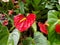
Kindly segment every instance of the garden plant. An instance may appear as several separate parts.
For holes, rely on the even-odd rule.
[[[60,45],[60,0],[0,0],[0,45]]]

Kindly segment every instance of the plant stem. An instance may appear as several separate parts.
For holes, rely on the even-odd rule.
[[[12,26],[9,31],[12,31],[14,28],[14,26]]]

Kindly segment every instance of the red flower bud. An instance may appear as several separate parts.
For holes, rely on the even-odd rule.
[[[34,22],[36,18],[36,15],[34,14],[29,14],[26,18],[24,15],[20,14],[18,16],[17,14],[14,18],[14,24],[17,29],[21,32],[23,32],[27,30]]]
[[[55,30],[59,35],[60,33],[60,24],[56,24],[55,29]]]
[[[13,10],[9,10],[8,14],[11,15],[12,15],[14,11]]]
[[[4,24],[5,26],[8,25],[8,20],[4,20],[3,22],[3,26]]]
[[[39,26],[41,32],[45,34],[48,34],[48,32],[46,28],[47,28],[46,25],[40,22],[38,22],[38,26]]]

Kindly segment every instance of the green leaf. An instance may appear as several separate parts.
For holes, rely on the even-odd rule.
[[[18,30],[17,29],[13,29],[15,30],[9,35],[8,44],[9,45],[17,45],[20,37],[20,34]]]
[[[48,45],[48,42],[46,38],[43,34],[39,32],[35,32],[34,35],[34,37],[35,45]]]
[[[0,24],[0,44],[3,45],[7,45],[8,38],[9,34],[7,27],[3,26]]]
[[[20,7],[20,13],[23,14],[25,13],[24,8],[24,3],[22,2],[19,3]]]
[[[20,9],[16,9],[13,11],[17,13],[16,14],[20,13],[19,10]]]
[[[55,42],[54,41],[53,45],[60,45],[60,44],[59,44]]]
[[[37,29],[37,26],[35,21],[32,26],[33,29],[36,33]]]
[[[57,9],[60,10],[60,5],[56,4]]]
[[[31,11],[35,14],[38,14],[40,12],[38,11]]]
[[[55,7],[51,4],[46,3],[46,4],[45,8],[52,9]]]
[[[58,34],[57,33],[56,38],[53,43],[53,45],[60,45],[60,34]]]
[[[27,4],[31,2],[30,0],[26,0],[26,2]]]
[[[60,39],[58,40],[59,39],[55,39],[55,42],[54,40],[53,45],[60,45]]]
[[[11,34],[10,32],[10,36],[7,28],[7,27],[1,25],[1,22],[0,25],[0,44],[3,45],[17,45],[19,40],[20,34],[18,30],[16,28]]]
[[[58,2],[58,0],[51,0],[51,2]]]
[[[48,13],[48,21],[49,25],[51,25],[55,23],[56,21],[57,23],[59,13],[58,12],[54,10],[50,10]]]
[[[29,37],[27,38],[22,41],[23,45],[33,45],[32,40],[32,39],[33,38]]]
[[[39,4],[41,0],[33,0],[35,5],[38,5]]]

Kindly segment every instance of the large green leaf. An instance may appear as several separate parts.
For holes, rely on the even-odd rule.
[[[39,32],[35,32],[34,35],[34,39],[35,45],[48,45],[48,43],[47,39],[43,34]]]
[[[59,17],[59,12],[54,10],[50,10],[48,13],[48,25],[49,23],[48,32],[48,39],[52,45],[53,43],[56,44],[54,42],[57,40],[59,39],[55,37],[57,37],[55,30],[55,25],[60,22],[59,20],[60,16]],[[55,39],[56,39],[56,40],[55,41]]]
[[[17,45],[19,40],[20,34],[18,30],[17,29],[13,29],[15,30],[11,33],[10,33],[8,41],[8,45]]]
[[[48,13],[48,21],[49,25],[51,25],[57,22],[59,13],[58,12],[54,10],[50,10]]]
[[[8,38],[9,34],[7,27],[3,26],[0,24],[0,45],[7,45]]]
[[[0,44],[3,45],[17,45],[19,40],[20,34],[18,30],[16,29],[11,33],[9,34],[7,27],[1,25],[3,24],[0,24],[0,25]]]

